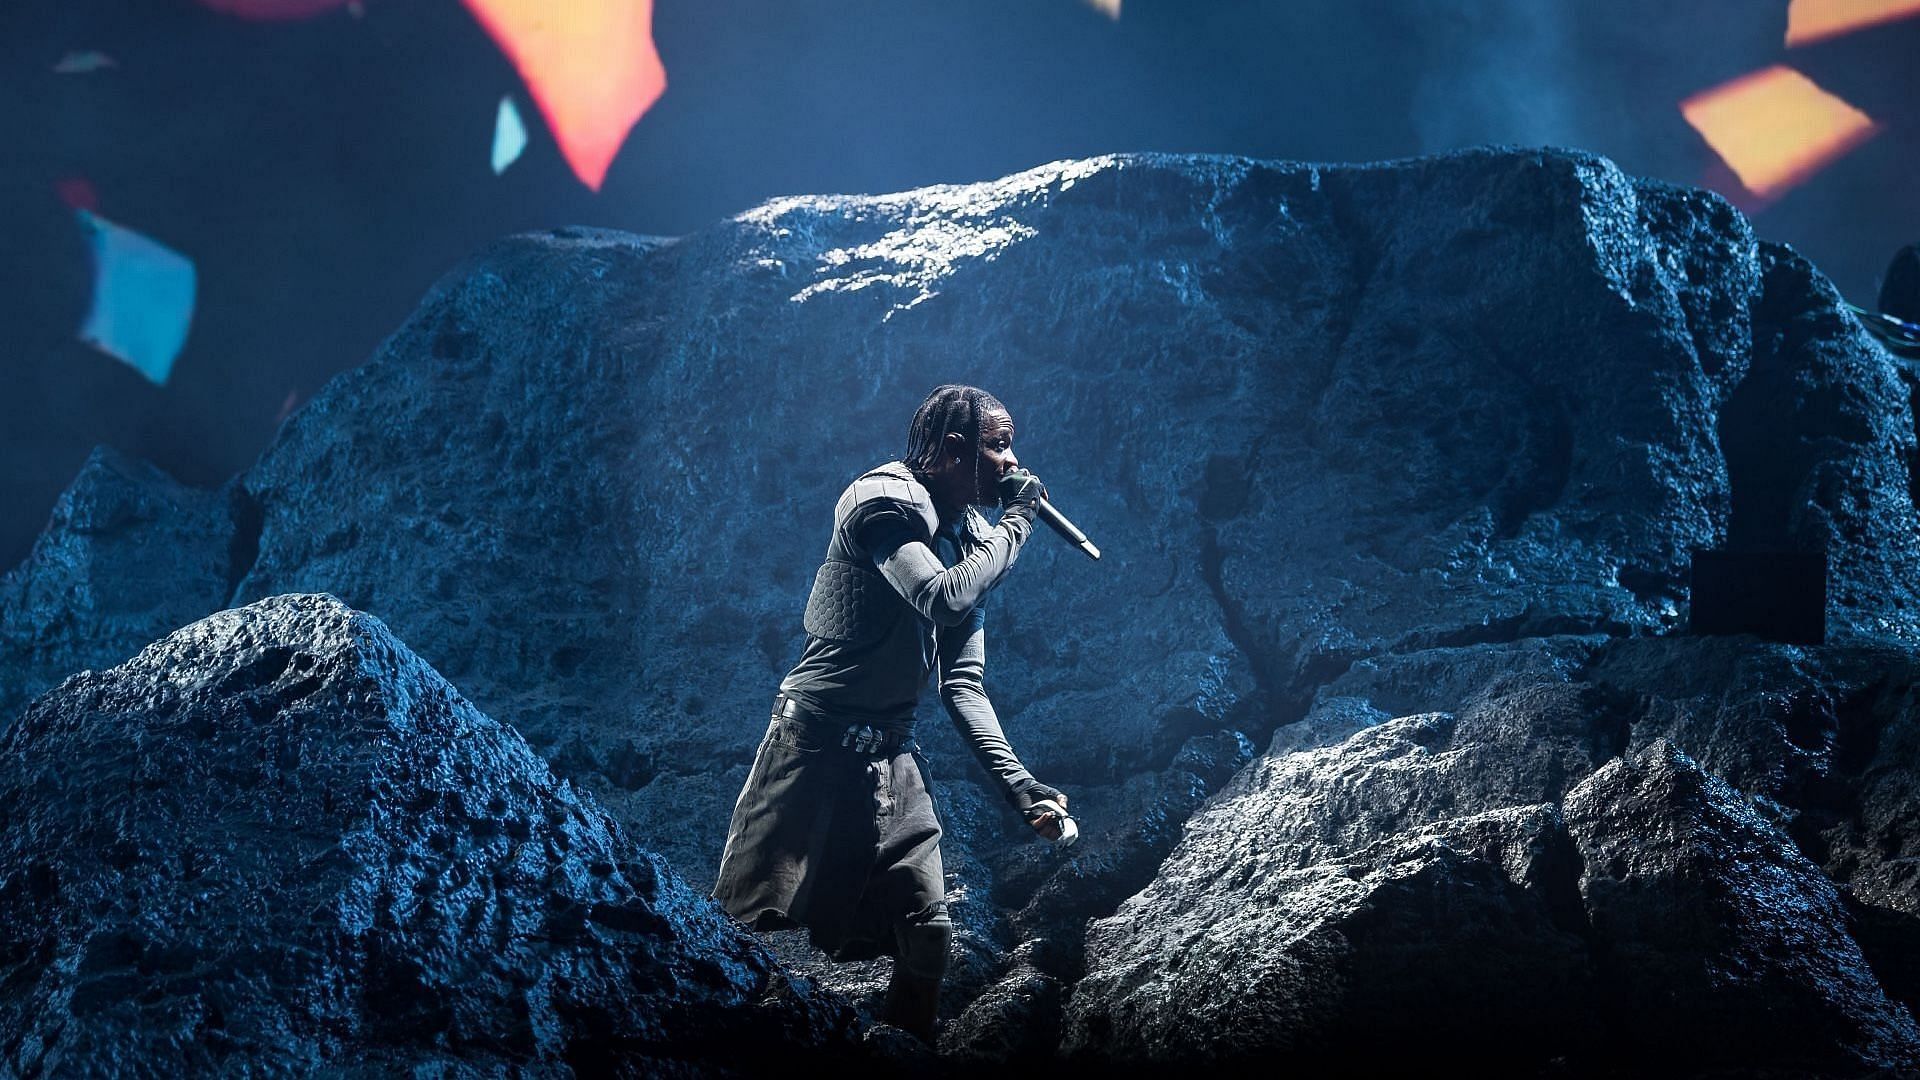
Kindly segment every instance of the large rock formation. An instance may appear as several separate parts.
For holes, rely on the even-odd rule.
[[[375,620],[324,596],[282,596],[197,621],[108,672],[79,674],[33,704],[7,732],[0,781],[0,1059],[10,1076],[226,1073],[391,1075],[418,1062],[477,1076],[516,1066],[636,1075],[666,1069],[703,1074],[807,1051],[845,1054],[859,1046],[851,1009],[778,967],[767,952],[538,758],[515,733],[482,715]]]
[[[1366,664],[1331,685],[1308,722],[1283,731],[1270,752],[1193,820],[1153,884],[1090,930],[1086,966],[1067,1019],[1069,1053],[1106,1060],[1311,1061],[1364,1071],[1414,1065],[1451,1041],[1478,1063],[1504,1071],[1543,1069],[1556,1060],[1586,1067],[1773,1070],[1841,1075],[1920,1062],[1920,1027],[1876,977],[1913,959],[1885,949],[1870,963],[1835,885],[1790,839],[1791,818],[1777,801],[1737,791],[1675,746],[1675,736],[1694,742],[1708,759],[1799,741],[1806,773],[1839,787],[1857,780],[1838,731],[1806,731],[1779,701],[1793,685],[1847,687],[1847,673],[1774,673],[1758,696],[1731,671],[1807,662],[1794,651],[1730,643],[1614,642],[1584,637],[1432,651]],[[1701,702],[1646,662],[1656,650],[1724,688],[1717,701]],[[1410,697],[1447,708],[1380,723]],[[1673,721],[1682,717],[1720,729],[1712,735]]]
[[[1005,399],[1020,425],[1019,451],[1108,553],[1098,565],[1041,535],[992,603],[992,691],[1015,744],[1041,778],[1070,790],[1089,835],[1069,861],[1033,843],[937,719],[926,725],[947,819],[961,930],[949,1048],[990,1057],[1044,1051],[1093,1020],[1073,984],[1109,954],[1085,952],[1082,926],[1153,882],[1183,823],[1261,748],[1459,704],[1340,705],[1321,690],[1357,664],[1486,665],[1489,678],[1538,651],[1461,653],[1540,635],[1618,638],[1605,663],[1684,672],[1688,560],[1697,546],[1827,552],[1835,641],[1914,642],[1920,559],[1909,467],[1915,444],[1907,384],[1803,259],[1763,241],[1718,197],[1627,177],[1605,160],[1570,152],[1486,150],[1377,166],[1324,167],[1218,158],[1131,156],[1055,164],[991,183],[882,196],[784,198],[674,242],[574,229],[508,239],[443,279],[379,352],[292,417],[260,461],[215,498],[173,492],[120,466],[108,478],[118,504],[146,508],[105,532],[68,513],[0,586],[0,718],[71,671],[123,660],[146,628],[282,592],[328,591],[375,615],[696,883],[708,880],[775,681],[798,653],[801,605],[836,492],[856,471],[898,453],[909,411],[935,382],[976,381]],[[1798,693],[1792,740],[1718,725],[1695,708],[1724,684],[1639,717],[1705,770],[1778,807],[1775,823],[1845,888],[1867,950],[1913,950],[1911,773],[1869,748],[1848,765],[1875,779],[1857,802],[1824,788],[1805,743],[1851,654],[1836,645],[1817,672],[1756,660],[1754,697]],[[1538,747],[1493,739],[1476,752],[1501,845],[1553,844],[1566,787],[1538,793]],[[193,585],[156,600],[136,557],[148,545],[194,553]],[[1909,741],[1900,681],[1836,722]],[[1465,843],[1437,818],[1386,825],[1367,844]],[[1633,742],[1604,708],[1589,720],[1611,733],[1566,784]],[[1474,878],[1521,918],[1528,872]]]

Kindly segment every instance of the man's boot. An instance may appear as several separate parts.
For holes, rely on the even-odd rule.
[[[887,990],[883,1019],[932,1045],[942,977],[917,976],[905,970],[902,963],[897,960]]]
[[[886,997],[883,1020],[914,1034],[929,1044],[933,1043],[940,987],[947,967],[953,930],[944,902],[936,902],[896,924],[896,958]]]

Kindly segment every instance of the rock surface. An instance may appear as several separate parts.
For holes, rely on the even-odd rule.
[[[221,608],[252,555],[233,551],[233,529],[226,498],[182,486],[154,467],[102,446],[96,449],[56,504],[49,523],[26,562],[0,582],[0,720],[9,721],[21,706],[71,673],[92,666],[111,666],[192,620]]]
[[[1493,1035],[1460,1051],[1499,1071],[1548,1069],[1555,1061],[1624,1069],[1655,1060],[1675,1071],[1776,1070],[1782,1075],[1847,1075],[1920,1063],[1920,1034],[1901,986],[1884,987],[1877,973],[1900,971],[1912,956],[1858,940],[1841,892],[1791,839],[1797,822],[1823,811],[1817,789],[1853,787],[1860,764],[1835,728],[1808,738],[1782,692],[1796,683],[1860,695],[1857,651],[1812,652],[1744,641],[1621,640],[1583,637],[1437,650],[1367,662],[1329,686],[1308,721],[1280,731],[1272,749],[1195,818],[1151,885],[1089,930],[1085,968],[1066,1016],[1065,1050],[1085,1060],[1336,1064],[1361,1071],[1410,1067],[1470,1030]],[[1669,741],[1677,734],[1713,757],[1801,738],[1807,783],[1772,788],[1808,810],[1730,787]],[[1446,709],[1382,720],[1412,702]]]
[[[1091,1021],[1073,985],[1093,966],[1082,927],[1150,884],[1191,816],[1264,746],[1306,749],[1391,718],[1450,711],[1498,677],[1590,663],[1570,642],[1606,639],[1623,691],[1592,670],[1561,709],[1593,745],[1547,751],[1519,733],[1478,743],[1488,850],[1527,851],[1570,783],[1659,736],[1749,796],[1838,884],[1881,981],[1909,1003],[1914,991],[1884,960],[1914,953],[1912,775],[1903,676],[1875,684],[1862,671],[1920,640],[1910,381],[1860,330],[1824,278],[1712,195],[1629,178],[1603,159],[1562,151],[1485,150],[1383,165],[1330,167],[1153,154],[1056,163],[995,182],[882,196],[782,198],[674,242],[576,228],[508,239],[447,276],[377,354],[293,415],[260,461],[217,496],[176,493],[157,475],[123,483],[127,505],[181,506],[105,536],[59,514],[34,554],[0,584],[0,721],[72,670],[116,664],[141,643],[135,624],[62,614],[133,607],[152,630],[277,593],[328,591],[381,618],[488,714],[508,724],[697,886],[708,882],[776,680],[798,655],[801,607],[838,489],[859,470],[898,454],[910,410],[933,383],[974,381],[1007,401],[1020,427],[1019,451],[1107,553],[1098,565],[1041,535],[991,605],[992,692],[1015,746],[1040,777],[1069,791],[1088,836],[1071,860],[1033,844],[937,716],[922,726],[939,781],[961,932],[945,1049],[982,1060],[1036,1052]],[[1811,667],[1765,646],[1692,674],[1683,627],[1691,549],[1725,545],[1829,553],[1831,648]],[[1566,896],[1540,909],[1503,862],[1424,862],[1350,863],[1389,895],[1486,904],[1516,934],[1568,933]],[[1384,853],[1467,843],[1435,818],[1368,834]],[[194,552],[193,586],[158,594],[137,563],[144,549]],[[1398,703],[1330,693],[1391,669],[1408,681]],[[1695,692],[1663,698],[1638,670],[1668,670]],[[816,970],[870,998],[872,972]],[[1849,750],[1814,749],[1829,718]],[[1562,647],[1502,649],[1547,634]]]
[[[807,1052],[847,1055],[859,1042],[852,1009],[776,965],[767,951],[543,763],[513,731],[487,719],[376,621],[324,596],[281,596],[194,622],[108,672],[79,674],[34,703],[7,732],[0,782],[0,1059],[9,1075],[267,1073],[391,1074],[414,1062],[487,1076],[509,1067],[602,1074],[710,1073]]]
[[[1837,891],[1782,833],[1754,812],[1734,790],[1705,772],[1663,740],[1630,757],[1612,761],[1567,796],[1564,822],[1581,860],[1580,890],[1599,951],[1597,976],[1616,996],[1607,1009],[1627,1060],[1655,1054],[1681,1067],[1825,1071],[1909,1067],[1920,1060],[1920,1033],[1908,1009],[1889,1001],[1853,939]]]

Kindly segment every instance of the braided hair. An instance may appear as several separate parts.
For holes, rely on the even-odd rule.
[[[977,451],[980,445],[985,414],[995,410],[1005,411],[1004,405],[991,394],[976,387],[958,384],[945,384],[935,388],[918,408],[910,425],[907,450],[902,460],[917,475],[923,476],[933,471],[943,451],[944,437],[951,432],[960,434],[969,447]]]
[[[990,393],[973,386],[958,384],[944,384],[932,390],[916,412],[910,425],[907,451],[902,460],[915,475],[924,481],[937,465],[945,450],[944,439],[948,433],[960,434],[970,449],[974,474],[974,490],[979,490],[979,450],[982,441],[985,414],[995,410],[1005,411],[1004,405]],[[969,506],[966,512],[970,519],[972,511]]]

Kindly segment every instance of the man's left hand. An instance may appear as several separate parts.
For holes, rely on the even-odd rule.
[[[1067,811],[1068,797],[1063,792],[1054,799],[1044,799],[1036,802],[1027,812],[1029,824],[1044,838],[1057,844],[1071,844],[1077,837],[1077,829]]]

